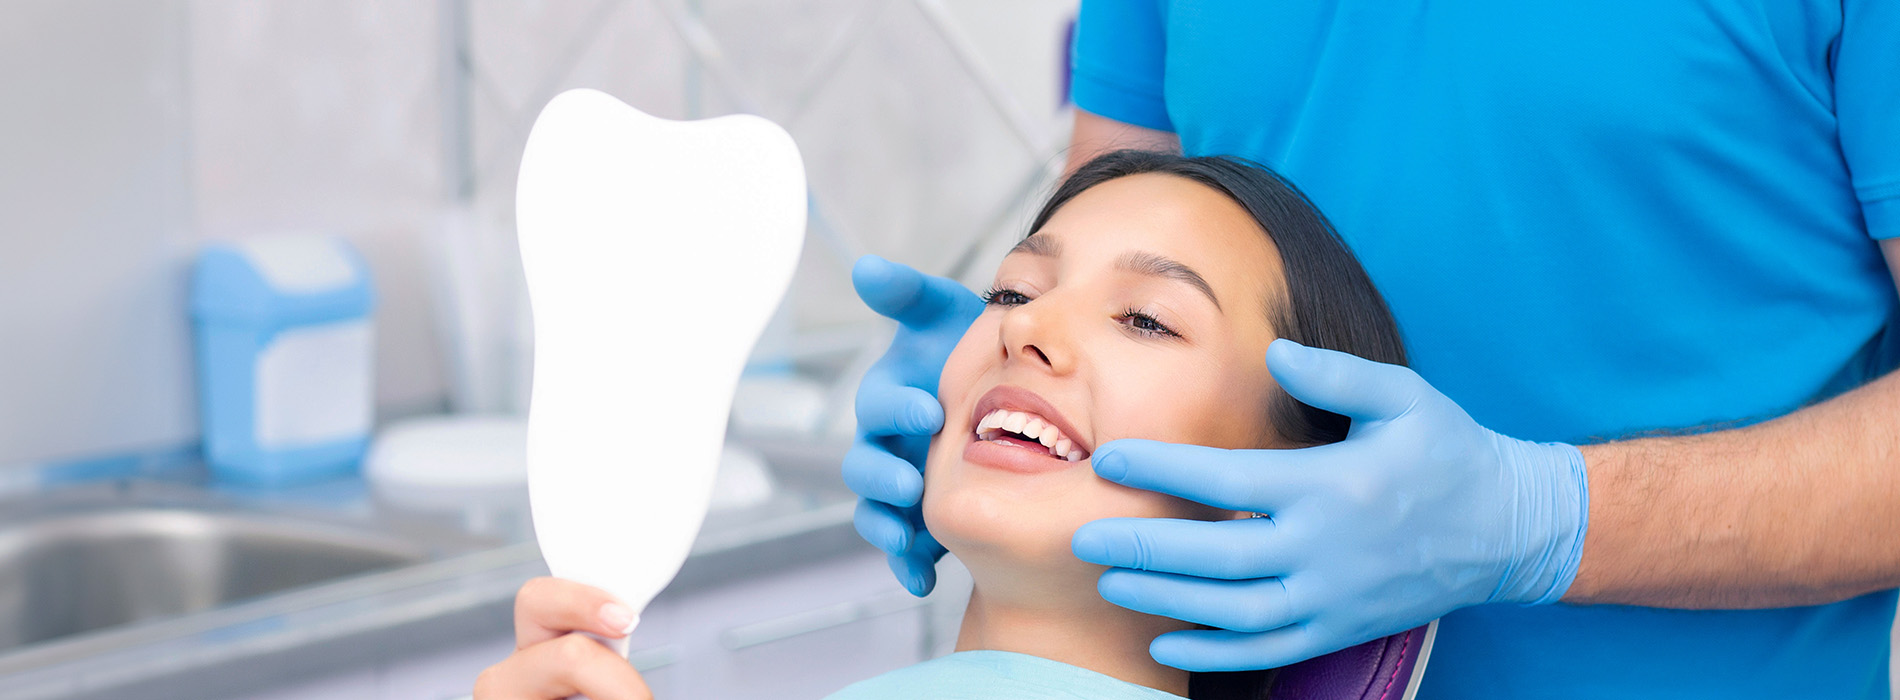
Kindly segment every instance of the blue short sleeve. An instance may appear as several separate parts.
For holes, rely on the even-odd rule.
[[[1118,121],[1163,131],[1174,131],[1164,100],[1165,34],[1159,3],[1154,0],[1087,0],[1081,5],[1073,51],[1071,92],[1076,105],[1085,111]]]
[[[1841,145],[1870,236],[1881,240],[1900,237],[1900,3],[1889,0],[1848,0],[1843,6],[1842,28],[1834,56],[1835,95]]]

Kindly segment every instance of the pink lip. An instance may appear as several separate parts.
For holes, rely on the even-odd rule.
[[[1078,448],[1087,453],[1093,453],[1093,446],[1085,442],[1070,422],[1045,399],[1031,391],[1016,386],[1002,385],[990,390],[977,401],[969,422],[974,440],[974,428],[983,417],[996,410],[1001,409],[1033,413],[1054,426]]]

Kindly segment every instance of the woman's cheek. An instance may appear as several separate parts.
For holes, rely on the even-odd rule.
[[[986,311],[969,328],[947,358],[939,378],[937,395],[946,412],[946,425],[952,421],[951,411],[973,409],[977,379],[995,365],[1000,345],[998,314]]]
[[[960,458],[964,424],[969,420],[964,413],[973,408],[975,383],[982,373],[983,337],[995,337],[993,314],[985,314],[974,323],[948,357],[939,377],[937,396],[944,415],[944,426],[931,440],[929,461],[951,458]],[[955,446],[957,454],[939,456],[940,450],[947,450]],[[985,325],[991,326],[986,332]]]
[[[1189,517],[1194,511],[1181,499],[1150,491],[1127,487],[1096,477],[1091,485],[1089,501],[1094,504],[1084,522],[1100,518],[1119,517],[1149,517],[1176,518]]]

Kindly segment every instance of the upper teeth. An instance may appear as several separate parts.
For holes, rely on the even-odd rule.
[[[1086,457],[1086,453],[1070,439],[1062,434],[1056,427],[1035,414],[998,408],[985,416],[979,422],[976,429],[979,438],[987,440],[995,438],[1002,431],[1019,434],[1038,441],[1054,455],[1075,463]]]

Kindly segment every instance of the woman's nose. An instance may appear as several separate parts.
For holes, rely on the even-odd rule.
[[[1069,324],[1074,315],[1073,311],[1065,312],[1049,294],[1012,309],[1006,314],[1001,326],[1001,341],[1008,360],[1032,363],[1056,374],[1064,374],[1074,369],[1075,353],[1070,342]]]

